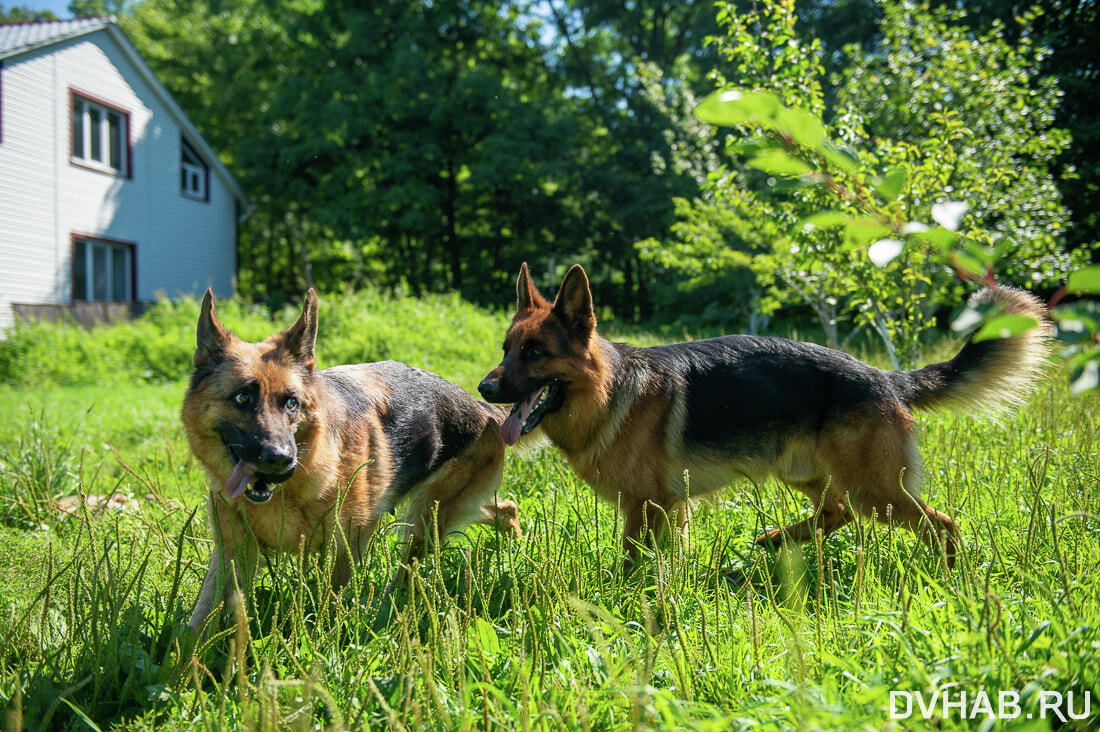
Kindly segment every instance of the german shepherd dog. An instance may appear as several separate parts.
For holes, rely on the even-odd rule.
[[[786,539],[801,542],[844,526],[857,512],[902,525],[942,545],[949,566],[955,559],[956,525],[950,517],[922,502],[919,493],[921,467],[911,409],[946,407],[979,413],[1019,404],[1041,374],[1050,345],[1044,307],[1027,292],[1002,287],[976,293],[977,302],[996,303],[1003,311],[1031,316],[1041,325],[1016,337],[967,343],[953,359],[909,372],[883,372],[834,349],[779,338],[738,335],[643,348],[607,341],[597,333],[591,292],[585,272],[578,264],[568,271],[552,304],[540,295],[523,264],[518,278],[516,312],[505,339],[503,361],[486,375],[478,390],[489,401],[514,405],[500,432],[510,446],[539,430],[565,454],[576,473],[622,511],[628,564],[637,559],[639,544],[653,543],[668,524],[684,525],[686,499],[714,492],[739,476],[760,483],[772,475],[807,495],[814,508],[812,517],[759,536],[756,544],[773,547]]]
[[[198,601],[188,624],[198,632],[218,603],[232,604],[238,587],[246,595],[254,577],[260,552],[335,549],[332,586],[344,586],[380,518],[402,500],[409,502],[405,517],[407,560],[421,553],[426,542],[471,522],[494,524],[501,531],[519,532],[516,504],[493,499],[502,475],[504,445],[498,433],[505,415],[502,409],[477,401],[458,387],[433,374],[393,361],[315,370],[314,348],[318,323],[316,293],[310,289],[301,316],[290,328],[259,343],[247,343],[227,331],[215,316],[213,293],[207,289],[199,316],[193,374],[180,413],[190,447],[208,474],[211,489],[207,500],[214,547]]]

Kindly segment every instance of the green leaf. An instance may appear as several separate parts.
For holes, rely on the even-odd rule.
[[[984,262],[967,251],[960,249],[956,249],[951,252],[949,257],[951,264],[954,268],[963,272],[975,278],[984,278],[987,272],[987,268]]]
[[[782,109],[776,117],[776,128],[785,133],[799,144],[816,151],[820,149],[825,139],[826,133],[824,126],[819,119],[812,114],[802,109]]]
[[[880,182],[874,186],[876,192],[886,201],[892,201],[897,198],[904,186],[907,179],[907,173],[905,169],[901,168],[892,168],[885,174]]]
[[[1091,360],[1085,363],[1079,374],[1076,375],[1070,386],[1070,392],[1074,395],[1078,395],[1087,391],[1091,391],[1100,388],[1100,363],[1094,360]]]
[[[697,106],[694,112],[699,119],[710,124],[722,126],[731,126],[747,124],[767,125],[782,107],[778,99],[772,94],[765,92],[747,92],[739,90],[726,90],[711,93]]]
[[[1025,332],[1039,325],[1034,317],[1012,314],[1002,314],[988,319],[973,337],[972,342],[979,342],[987,340],[1010,338]]]
[[[973,240],[969,239],[964,239],[961,243],[961,248],[977,260],[981,262],[983,267],[982,271],[983,273],[987,270],[992,267],[994,259],[992,250]]]
[[[1068,279],[1067,288],[1068,292],[1076,294],[1100,294],[1100,265],[1090,265],[1070,273]]]
[[[943,254],[949,253],[958,239],[958,235],[942,227],[937,226],[926,231],[917,231],[911,235],[916,238],[931,244]]]
[[[868,247],[868,255],[874,265],[880,268],[885,267],[902,253],[904,249],[904,243],[897,239],[891,238],[878,239]]]
[[[871,241],[885,237],[892,231],[877,219],[865,217],[851,219],[847,224],[845,231],[846,238],[854,245],[861,246]]]
[[[758,122],[763,123],[773,120],[779,111],[784,108],[778,97],[768,92],[757,91],[745,93],[740,103]]]
[[[802,221],[801,232],[808,233],[816,229],[827,229],[836,228],[847,224],[851,218],[849,214],[839,211],[827,211],[811,215]]]
[[[859,165],[858,158],[846,151],[829,145],[825,145],[820,148],[819,152],[826,161],[834,167],[844,172],[851,173],[857,172]]]
[[[951,330],[957,333],[965,332],[973,328],[982,322],[985,316],[984,311],[967,305],[953,318],[950,324]]]
[[[500,653],[501,648],[499,638],[496,630],[492,624],[480,617],[476,617],[470,627],[470,646],[475,648],[477,644],[484,652],[490,655],[495,655]]]
[[[762,153],[767,150],[784,149],[783,144],[773,138],[759,137],[747,137],[732,143],[727,148],[731,153],[748,157],[753,157]]]
[[[748,165],[770,174],[775,175],[793,177],[805,175],[814,170],[808,164],[791,156],[782,150],[777,149],[765,151],[749,161]]]

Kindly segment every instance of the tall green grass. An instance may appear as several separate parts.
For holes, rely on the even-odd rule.
[[[0,384],[24,386],[93,385],[175,381],[190,373],[199,305],[194,299],[162,300],[143,316],[127,323],[84,329],[71,322],[20,324],[0,344]],[[502,316],[473,306],[454,295],[433,295],[421,299],[389,296],[371,290],[352,295],[321,296],[317,355],[319,366],[398,359],[435,372],[460,363],[467,370],[449,374],[453,380],[475,384],[485,364],[486,345],[493,351],[502,339]],[[289,326],[301,312],[291,306],[274,313],[234,299],[216,302],[217,315],[230,330],[246,340],[257,341]]]
[[[177,423],[183,382],[142,376],[132,364],[126,375],[102,373],[100,385],[63,386],[62,367],[43,368],[36,386],[0,385],[0,682],[6,728],[93,729],[657,729],[1050,729],[1050,719],[1038,719],[1040,691],[1075,692],[1075,711],[1081,712],[1084,692],[1100,693],[1100,412],[1095,401],[1069,399],[1063,385],[1053,380],[1016,416],[995,424],[947,415],[920,416],[928,502],[958,518],[964,549],[953,572],[910,533],[860,520],[818,543],[774,554],[751,547],[757,533],[806,515],[802,496],[776,483],[740,485],[694,509],[687,539],[669,542],[633,574],[621,571],[618,544],[621,522],[550,448],[508,458],[501,494],[519,502],[524,537],[504,540],[486,527],[471,528],[425,559],[404,599],[391,606],[379,597],[398,557],[393,524],[382,526],[350,588],[336,597],[325,591],[325,568],[318,558],[275,557],[259,577],[248,620],[197,644],[182,630],[203,574],[211,545],[200,506],[206,487]],[[322,300],[320,350],[324,364],[393,356],[434,370],[470,388],[496,357],[507,316],[473,311],[455,300],[381,302],[372,321],[354,299],[338,302]],[[944,689],[1020,693],[1021,719],[984,721],[951,714],[889,720],[890,692]],[[180,358],[189,359],[196,305],[163,305]],[[56,511],[57,501],[79,494],[125,496],[127,510],[82,508],[71,515]],[[264,337],[274,326],[260,315],[227,305],[223,319],[246,338]],[[1100,699],[1093,698],[1090,719],[1071,723],[1095,729]],[[275,323],[284,328],[296,314],[287,311]],[[28,341],[53,337],[23,331]]]

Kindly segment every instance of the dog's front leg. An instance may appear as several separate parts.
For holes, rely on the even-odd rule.
[[[337,528],[335,537],[331,544],[336,552],[332,572],[331,583],[334,590],[339,590],[350,582],[354,569],[358,564],[376,527],[376,521],[370,521],[361,526],[350,524],[345,528]]]
[[[192,614],[187,624],[195,633],[199,632],[211,611],[216,597],[221,595],[218,570],[222,563],[219,549],[216,544],[210,559],[209,566],[203,581],[199,596]]]
[[[624,567],[629,570],[641,560],[643,548],[656,549],[663,537],[673,528],[683,533],[687,518],[686,507],[682,500],[674,496],[662,495],[654,490],[655,498],[640,498],[620,494],[620,507],[624,520],[623,543]]]
[[[209,564],[195,608],[187,625],[197,633],[201,630],[210,614],[220,602],[226,610],[233,612],[237,603],[245,598],[250,590],[256,572],[258,553],[255,539],[249,531],[244,516],[217,494],[213,493],[208,497],[208,508],[214,541]]]

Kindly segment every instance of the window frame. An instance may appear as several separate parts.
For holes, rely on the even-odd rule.
[[[183,197],[196,201],[209,202],[210,198],[210,184],[209,167],[194,145],[189,143],[185,136],[180,135],[180,163],[181,181],[180,192]],[[193,175],[198,173],[202,188],[201,193],[188,190],[184,182],[183,175]],[[183,160],[185,152],[198,161],[198,165]]]
[[[69,87],[69,122],[70,142],[69,149],[70,163],[76,166],[129,179],[133,177],[130,111],[103,99],[73,87]],[[91,124],[89,111],[92,107],[101,111],[102,119],[98,122],[101,152],[106,161],[98,161],[90,155],[91,138]],[[118,143],[119,167],[114,167],[110,162],[110,117],[113,113],[120,118]],[[84,104],[81,119],[80,139],[82,148],[81,155],[77,154],[76,147],[77,143],[76,114],[78,102]]]
[[[73,303],[110,302],[122,302],[131,303],[137,301],[137,245],[132,242],[107,238],[99,236],[76,233],[71,233],[71,260],[70,264],[71,280],[71,299]],[[121,300],[111,299],[97,299],[89,296],[94,294],[94,276],[87,275],[94,269],[93,250],[98,247],[107,251],[124,251],[127,255],[127,271],[123,277],[125,289],[125,298]],[[76,267],[78,246],[82,241],[85,246],[85,293],[77,293]],[[106,268],[108,280],[106,287],[109,293],[112,289],[112,266],[108,263]]]

